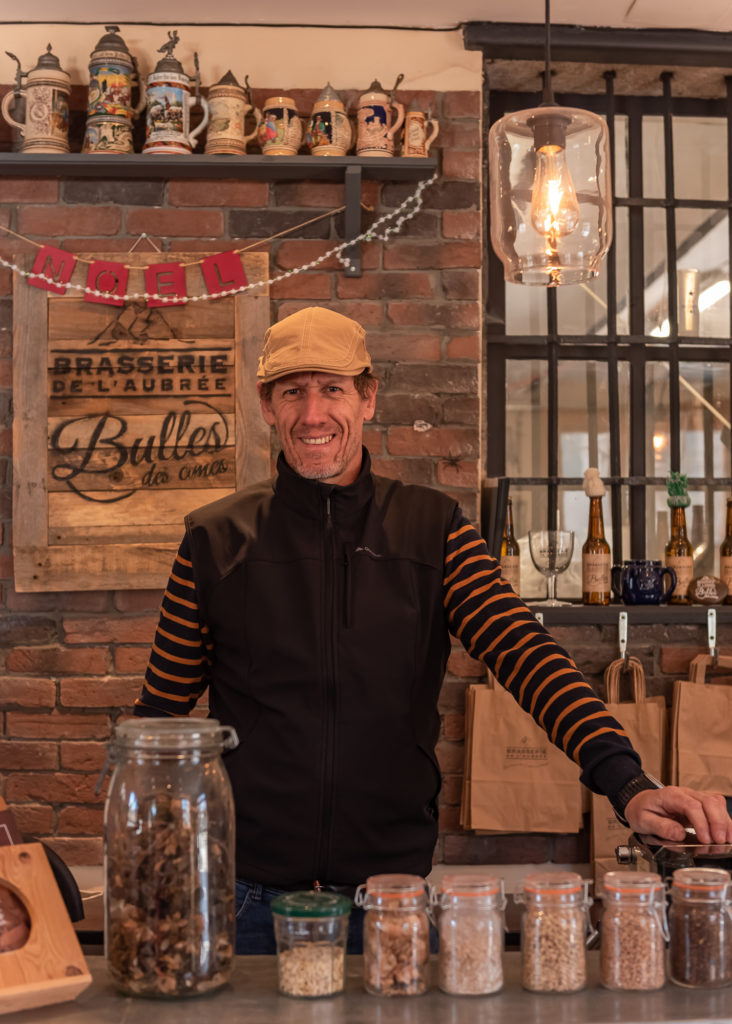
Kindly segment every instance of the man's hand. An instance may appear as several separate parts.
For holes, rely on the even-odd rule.
[[[630,826],[636,833],[654,835],[671,842],[681,843],[689,839],[686,827],[694,829],[697,841],[704,844],[732,844],[732,820],[727,812],[725,796],[715,793],[704,793],[684,787],[668,786],[663,788],[644,791],[633,796],[626,806],[624,814]]]

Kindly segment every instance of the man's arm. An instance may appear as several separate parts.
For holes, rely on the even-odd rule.
[[[188,715],[208,684],[207,676],[211,666],[212,647],[207,627],[200,623],[196,591],[187,537],[183,538],[162,601],[160,616],[141,695],[135,702],[134,714],[138,716],[167,716]]]

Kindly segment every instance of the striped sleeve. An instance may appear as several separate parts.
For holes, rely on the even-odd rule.
[[[545,731],[551,740],[581,767],[583,782],[596,792],[612,795],[640,771],[640,760],[622,727],[595,694],[570,657],[539,623],[528,608],[502,579],[498,562],[490,556],[482,538],[458,508],[447,539],[443,598],[450,630],[471,656],[484,662],[502,684]]]
[[[208,627],[200,622],[192,564],[189,555],[188,538],[184,537],[175,560],[169,580],[163,596],[159,620],[145,676],[145,680],[141,696],[135,701],[134,714],[140,716],[179,716],[188,714],[208,685],[208,674],[211,667],[213,646],[210,639]]]

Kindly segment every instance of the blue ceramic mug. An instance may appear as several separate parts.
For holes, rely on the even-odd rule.
[[[676,586],[676,574],[672,568],[662,566],[660,561],[639,559],[623,561],[623,565],[613,565],[611,572],[611,582],[613,593],[627,604],[655,604],[666,603],[670,598]],[[665,586],[664,581],[667,576],[669,583]]]

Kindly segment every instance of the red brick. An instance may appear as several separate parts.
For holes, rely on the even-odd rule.
[[[2,203],[21,203],[28,202],[34,204],[57,203],[59,193],[59,181],[51,179],[4,177],[2,185]]]
[[[10,360],[2,360],[0,363],[0,388],[5,388],[10,389],[12,386],[12,364]],[[12,437],[10,430],[3,431],[2,447],[0,454],[9,455],[12,449],[9,443]]]
[[[211,210],[159,209],[141,208],[127,211],[126,218],[126,231],[133,235],[144,232],[165,237],[172,236],[182,237],[191,236],[196,237],[205,236],[220,239],[224,232],[223,212],[216,210]],[[212,246],[216,247],[216,243],[212,241]]]
[[[329,308],[355,320],[365,327],[380,325],[383,318],[383,312],[381,303],[364,301],[360,302],[337,302],[329,303]],[[307,307],[311,303],[305,302],[280,302],[278,310],[278,320]]]
[[[452,711],[464,712],[466,684],[465,680],[445,679],[441,688],[438,703],[438,709],[441,714]]]
[[[62,620],[66,643],[71,644],[116,642],[126,643],[151,643],[157,626],[158,616],[146,615],[133,615],[126,617],[104,617],[70,618]]]
[[[442,216],[442,229],[444,238],[465,239],[479,239],[481,230],[481,215],[480,211],[456,210],[445,210]]]
[[[484,663],[472,658],[462,647],[452,648],[448,661],[447,670],[454,675],[466,679],[475,679],[482,678],[486,673],[486,668]]]
[[[94,835],[101,836],[103,828],[103,807],[68,806],[61,809],[59,813],[57,829],[58,833],[73,835]]]
[[[215,180],[199,181],[180,180],[171,182],[168,187],[168,199],[171,206],[184,206],[263,207],[268,205],[269,187],[268,182]]]
[[[412,334],[402,331],[393,330],[388,333],[383,333],[369,331],[367,339],[369,353],[374,361],[394,361],[398,362],[413,361],[419,362],[432,361],[439,361],[442,353],[442,344],[441,337],[435,334]]]
[[[383,450],[383,433],[379,428],[365,427],[362,440],[366,448],[368,449],[372,456],[380,454]]]
[[[121,612],[129,612],[158,611],[162,600],[162,593],[158,590],[128,590],[130,591],[115,591],[113,603],[115,608]]]
[[[464,151],[444,150],[442,157],[442,173],[444,178],[463,180],[480,180],[481,154],[477,151]]]
[[[394,242],[384,250],[384,269],[434,269],[454,267],[480,267],[482,256],[479,242],[463,241],[444,241],[440,243],[403,240]]]
[[[93,865],[101,865],[103,861],[103,842],[101,838],[75,838],[53,837],[45,841],[64,861],[68,865],[74,866]]]
[[[74,739],[87,738],[108,739],[110,732],[110,721],[108,716],[99,714],[86,715],[55,712],[51,714],[25,714],[17,712],[7,712],[6,717],[6,733],[7,737],[32,738],[65,738]]]
[[[134,677],[120,678],[108,676],[103,678],[90,677],[65,679],[60,682],[59,704],[63,707],[86,707],[90,708],[107,707],[131,707],[140,692],[142,680]]]
[[[47,611],[56,608],[58,598],[56,593],[17,593],[13,586],[9,584],[6,596],[6,604],[9,610],[17,612],[32,612]]]
[[[438,811],[438,823],[440,832],[458,832],[460,829],[460,810],[459,806],[444,805],[440,804]]]
[[[445,740],[452,741],[462,741],[465,737],[465,720],[464,715],[458,714],[445,714],[442,718],[442,735]]]
[[[135,242],[139,241],[139,234],[130,236],[126,235],[107,238],[82,238],[68,237],[64,240],[63,248],[74,253],[87,254],[91,253],[100,254],[109,253],[115,255],[119,253],[128,253]],[[136,251],[152,251],[154,247],[152,243],[160,249],[163,245],[163,239],[148,237],[137,247]]]
[[[104,674],[108,668],[108,653],[106,648],[83,648],[71,649],[58,646],[46,647],[17,647],[7,655],[6,670],[14,672],[53,675],[74,673],[95,674]]]
[[[476,835],[464,833],[449,834],[444,837],[443,855],[445,864],[542,864],[550,861],[553,847],[551,836],[527,833],[507,835]]]
[[[436,754],[440,768],[442,773],[449,773],[462,772],[464,765],[464,747],[462,743],[455,742],[444,740],[439,740],[436,746]]]
[[[449,339],[446,346],[446,355],[448,359],[470,359],[477,362],[480,357],[480,337],[477,333],[476,334],[460,335]]]
[[[434,427],[426,431],[417,431],[410,427],[397,426],[389,428],[387,436],[387,450],[392,455],[421,455],[436,456],[459,455],[463,458],[476,458],[478,442],[475,431],[462,428],[448,428]]]
[[[86,235],[104,236],[117,234],[121,226],[121,209],[112,205],[76,206],[72,205],[38,206],[21,207],[18,213],[18,232],[25,234],[45,236]]]
[[[456,466],[447,461],[440,461],[437,466],[437,482],[442,487],[470,487],[477,488],[479,475],[479,467],[477,461],[467,461],[461,460]]]
[[[8,553],[7,554],[0,552],[0,579],[12,579],[13,575],[13,559],[12,554]]]
[[[99,797],[94,794],[96,778],[92,775],[58,772],[29,772],[17,771],[8,776],[6,787],[6,801],[42,801],[50,803],[88,803],[98,801]]]
[[[341,275],[337,280],[338,298],[434,298],[435,290],[431,274],[426,273],[393,273],[385,274],[373,272],[358,278],[349,278]]]
[[[444,270],[441,275],[441,280],[444,297],[453,300],[478,300],[480,296],[480,271],[472,270]]]
[[[481,145],[480,128],[478,120],[469,122],[461,121],[444,122],[441,126],[435,145],[439,147],[444,151],[461,150],[480,150]]]
[[[448,118],[473,117],[479,117],[481,109],[481,98],[479,92],[465,91],[447,92],[444,97],[444,115]]]
[[[434,485],[433,474],[433,461],[425,459],[408,459],[372,458],[372,470],[379,475],[398,480],[405,484],[418,484],[426,486]]]
[[[121,674],[135,674],[142,675],[147,667],[150,654],[150,647],[127,647],[123,646],[116,649],[114,653],[114,666],[116,671]]]
[[[324,273],[303,272],[271,286],[270,297],[274,300],[301,298],[330,300],[332,292],[332,276]]]
[[[281,183],[276,185],[276,204],[277,208],[290,206],[299,207],[315,207],[327,209],[339,208],[345,204],[345,189],[343,184],[330,183],[318,181],[299,181],[288,183]]]
[[[660,652],[660,669],[662,673],[673,675],[680,679],[688,678],[688,674],[690,662],[699,652],[698,648],[668,645],[662,645]]]
[[[105,762],[107,748],[105,743],[97,742],[90,742],[68,741],[59,743],[60,751],[60,767],[67,770],[83,771],[99,773]]]
[[[1,705],[4,709],[14,705],[25,707],[40,707],[51,708],[55,705],[56,697],[56,684],[48,679],[39,679],[4,676],[0,678],[0,695]]]
[[[57,594],[58,606],[65,612],[104,612],[110,607],[110,593],[105,591],[73,591]]]
[[[387,314],[390,321],[399,326],[405,325],[444,326],[454,329],[467,328],[479,329],[481,320],[480,307],[477,302],[466,302],[432,303],[421,301],[394,301],[387,304]]]
[[[46,804],[17,803],[9,805],[22,835],[25,839],[36,836],[44,836],[54,832],[54,809]]]
[[[289,270],[308,263],[319,258],[339,244],[331,240],[289,240],[280,243],[273,261],[272,276],[275,276],[276,268],[280,270]],[[361,243],[362,270],[369,270],[378,267],[381,254],[381,243]],[[318,269],[343,271],[342,263],[334,256],[317,265]]]
[[[26,742],[13,739],[0,740],[0,770],[13,772],[25,769],[29,770],[56,769],[59,765],[57,744],[53,743]]]
[[[460,804],[462,795],[462,776],[454,774],[444,776],[439,798],[440,804],[446,806]]]

